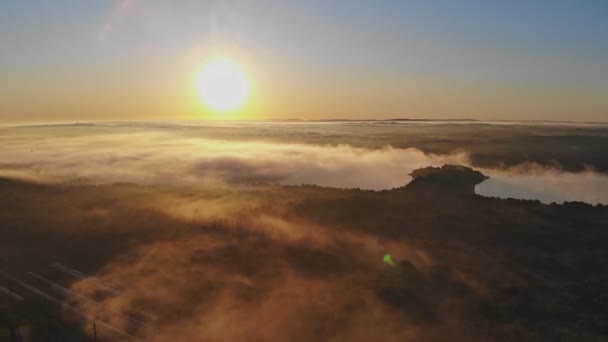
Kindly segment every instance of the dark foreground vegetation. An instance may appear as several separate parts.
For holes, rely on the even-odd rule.
[[[405,187],[384,191],[343,190],[308,186],[219,186],[215,189],[178,189],[135,186],[130,184],[52,186],[0,179],[0,243],[2,262],[0,285],[22,299],[0,291],[0,341],[23,339],[34,341],[92,341],[92,326],[96,321],[97,341],[140,339],[150,341],[318,341],[600,341],[608,338],[608,207],[573,203],[546,206],[540,202],[486,198],[474,194],[473,188],[486,176],[464,167],[448,166],[441,169],[430,168],[414,171],[414,180]],[[63,307],[24,286],[22,282],[64,302]],[[79,276],[56,267],[58,263],[87,274]],[[384,262],[389,253],[394,263]]]

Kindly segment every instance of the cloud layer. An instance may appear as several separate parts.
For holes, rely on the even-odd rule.
[[[273,136],[261,134],[255,141],[234,140],[220,139],[183,133],[184,127],[178,125],[159,127],[142,125],[73,125],[6,128],[0,138],[0,175],[50,182],[74,182],[97,183],[126,182],[150,185],[204,186],[209,183],[275,183],[291,185],[306,184],[343,188],[357,188],[379,190],[403,186],[410,181],[409,172],[421,167],[459,164],[471,166],[467,153],[462,151],[448,154],[425,153],[415,148],[368,148],[343,145],[338,141],[331,145],[319,145],[270,141]],[[492,178],[477,187],[478,194],[507,198],[538,199],[544,202],[585,201],[593,204],[608,203],[608,176],[591,171],[576,173],[562,171],[556,167],[531,167],[518,166],[505,169],[481,169]],[[221,128],[208,127],[212,132]]]
[[[377,190],[403,186],[410,180],[409,173],[414,169],[430,165],[437,166],[448,163],[467,164],[467,156],[463,153],[444,155],[426,154],[416,149],[396,149],[389,146],[381,149],[357,148],[345,145],[321,146],[256,141],[250,142],[235,142],[182,136],[178,132],[161,132],[132,130],[119,132],[103,131],[88,127],[77,128],[66,136],[57,132],[40,129],[33,132],[35,136],[22,132],[18,135],[4,137],[0,149],[3,159],[0,169],[0,174],[18,176],[46,181],[62,182],[78,180],[96,183],[103,182],[130,182],[144,184],[192,185],[210,181],[235,182],[267,182],[293,185],[302,184],[313,184],[332,187],[373,189]]]
[[[365,148],[346,145],[319,145],[268,141],[264,135],[253,141],[233,141],[184,134],[181,126],[159,129],[141,125],[71,125],[5,129],[0,137],[1,174],[46,182],[74,182],[86,185],[62,186],[41,186],[5,180],[0,185],[11,195],[0,198],[3,234],[2,251],[12,258],[44,270],[38,258],[23,261],[39,254],[89,274],[125,294],[108,293],[91,279],[74,279],[64,286],[96,302],[68,297],[65,303],[122,331],[153,341],[263,341],[274,340],[373,341],[465,341],[488,340],[486,336],[532,336],[530,323],[520,321],[523,306],[542,330],[557,331],[546,323],[547,313],[559,308],[564,315],[581,314],[565,323],[587,322],[602,309],[577,310],[573,305],[607,283],[597,278],[594,289],[584,284],[584,296],[574,297],[568,268],[588,264],[605,250],[599,240],[596,246],[576,228],[583,221],[590,231],[601,226],[601,208],[587,209],[575,220],[561,220],[573,214],[562,207],[546,207],[541,211],[525,202],[485,201],[469,196],[460,201],[408,191],[373,192],[304,187],[251,186],[245,184],[262,182],[384,189],[407,184],[411,170],[429,165],[470,164],[466,152],[436,155],[409,148]],[[523,168],[481,170],[493,178],[498,186],[488,195],[539,196],[550,193],[563,196],[603,189],[604,177],[592,172],[572,174],[533,165]],[[568,286],[550,290],[556,279],[567,279]],[[87,184],[130,182],[149,186],[122,184],[91,186]],[[392,267],[383,262],[386,252],[396,261]],[[100,326],[100,332],[110,337],[112,333]],[[579,324],[571,331],[579,337]],[[30,270],[17,265],[14,271]]]

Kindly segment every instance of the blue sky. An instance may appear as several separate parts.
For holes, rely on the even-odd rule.
[[[176,1],[142,0],[132,2],[128,10],[119,12],[122,1],[11,1],[0,4],[0,42],[3,48],[0,57],[0,121],[72,119],[140,119],[205,117],[204,111],[192,97],[190,77],[199,63],[212,54],[229,55],[250,70],[255,86],[256,105],[248,109],[247,117],[312,119],[332,117],[377,118],[392,117],[442,118],[471,117],[485,119],[534,119],[608,121],[608,17],[608,1],[201,1]]]

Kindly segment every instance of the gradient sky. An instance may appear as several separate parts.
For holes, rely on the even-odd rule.
[[[608,0],[539,1],[427,1],[320,1],[197,1],[191,0],[55,1],[6,0],[0,6],[0,122],[219,118],[208,113],[195,94],[194,75],[203,62],[215,55],[226,56],[242,64],[251,78],[253,91],[246,107],[224,118],[260,119],[401,118],[452,118],[608,121]]]

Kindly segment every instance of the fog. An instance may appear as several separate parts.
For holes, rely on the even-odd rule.
[[[430,178],[405,187],[413,170],[431,165],[456,164],[473,167],[491,177],[476,187],[479,195],[539,199],[546,202],[580,200],[596,203],[606,201],[606,175],[588,168],[580,173],[568,169],[563,162],[496,163],[493,167],[483,166],[484,156],[455,144],[449,149],[432,150],[426,145],[373,144],[369,141],[396,142],[406,131],[374,125],[315,124],[320,128],[301,135],[297,124],[198,126],[131,123],[10,127],[0,130],[0,177],[0,185],[1,249],[8,273],[37,287],[28,274],[41,274],[88,300],[65,296],[62,317],[67,319],[74,309],[83,314],[79,329],[88,332],[91,318],[114,328],[98,325],[100,336],[116,342],[116,329],[149,341],[266,341],[270,340],[387,341],[478,341],[506,339],[555,340],[555,336],[592,340],[602,333],[593,319],[605,311],[602,302],[583,302],[604,289],[608,281],[592,272],[606,267],[604,234],[605,206],[547,206],[521,201],[500,201],[473,195],[472,191]],[[461,134],[443,126],[440,138],[423,129],[410,138],[452,143]],[[57,276],[55,261],[92,275],[97,279]],[[463,177],[447,178],[450,182],[467,181],[465,168],[452,169]],[[32,294],[17,286],[18,293],[27,303]],[[352,138],[351,130],[364,130],[363,139]],[[110,293],[99,286],[97,280],[119,291]],[[395,260],[394,266],[382,261],[387,252]],[[44,289],[56,297],[56,285]],[[578,287],[576,278],[592,279]],[[29,304],[40,312],[39,300]],[[351,188],[394,191],[362,191]]]
[[[233,141],[185,136],[178,131],[143,131],[134,129],[115,131],[98,130],[94,127],[77,127],[66,136],[47,131],[43,128],[13,135],[3,135],[0,148],[3,159],[0,165],[0,175],[18,177],[46,182],[89,182],[93,183],[126,182],[160,185],[165,184],[190,186],[207,182],[276,183],[291,185],[312,184],[331,187],[372,189],[377,190],[402,186],[410,180],[409,173],[415,169],[431,165],[456,164],[467,164],[467,156],[463,152],[444,155],[426,154],[415,148],[398,149],[388,146],[378,149],[372,149],[340,145],[312,145],[255,141]]]
[[[417,168],[447,164],[459,164],[478,168],[492,178],[477,187],[477,192],[482,195],[506,198],[536,199],[546,202],[582,201],[590,203],[608,203],[608,176],[588,169],[578,173],[564,170],[561,164],[544,165],[529,162],[510,166],[478,167],[469,151],[455,147],[448,153],[429,153],[413,147],[399,148],[388,145],[368,147],[342,143],[344,136],[350,126],[336,123],[317,124],[319,134],[324,137],[317,142],[292,142],[282,138],[277,141],[281,128],[295,131],[300,124],[288,124],[272,123],[266,132],[257,124],[236,125],[238,132],[224,131],[228,126],[194,127],[201,130],[190,131],[188,125],[170,124],[129,124],[33,126],[27,127],[4,128],[0,140],[0,175],[44,182],[99,183],[126,182],[140,184],[198,186],[213,183],[275,183],[288,185],[311,184],[330,187],[381,190],[403,186],[411,180],[409,173]],[[398,134],[383,127],[364,126],[366,130],[380,134]],[[238,133],[249,136],[248,141],[233,135]],[[335,139],[327,139],[333,128],[336,133]]]

